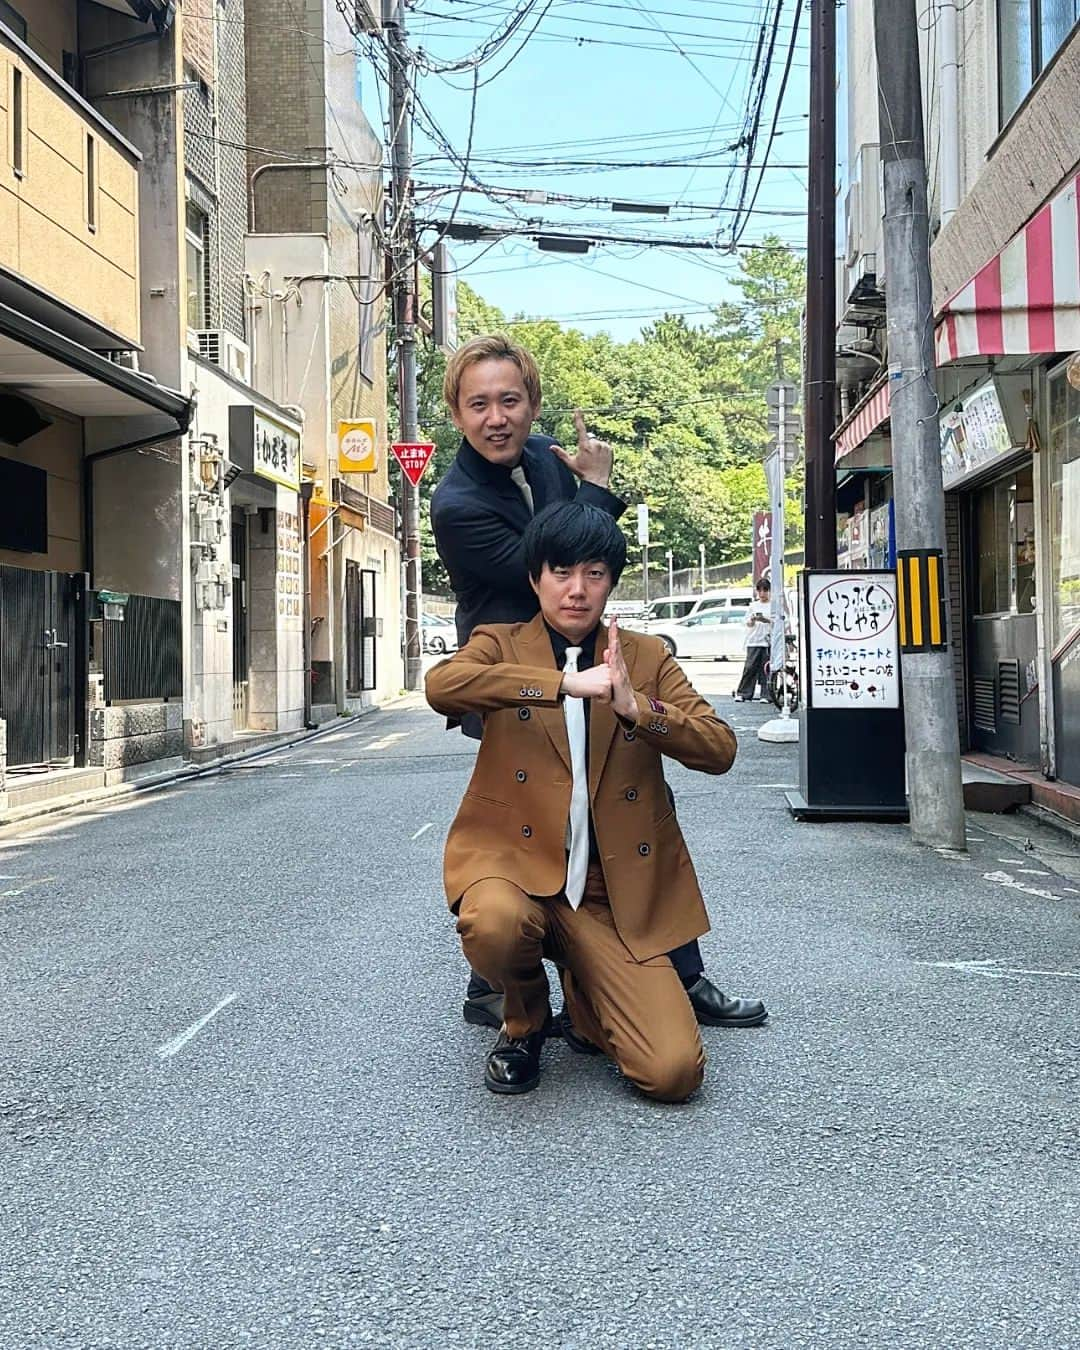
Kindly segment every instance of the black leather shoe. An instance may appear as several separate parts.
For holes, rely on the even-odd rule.
[[[495,990],[481,995],[468,996],[463,1005],[463,1016],[466,1023],[491,1027],[495,1029],[502,1028],[504,1017],[504,1002],[503,995]]]
[[[573,1052],[584,1055],[596,1055],[602,1053],[599,1047],[581,1035],[575,1029],[568,1013],[565,1009],[554,1017],[548,1035],[553,1038],[562,1038]]]
[[[755,1027],[764,1023],[769,1015],[762,1001],[727,997],[703,975],[686,990],[699,1024],[715,1026],[740,1027]]]
[[[495,1046],[487,1057],[484,1080],[489,1090],[499,1094],[522,1094],[535,1088],[540,1080],[540,1057],[549,1026],[544,1027],[522,1038],[511,1038],[505,1030],[501,1031]]]

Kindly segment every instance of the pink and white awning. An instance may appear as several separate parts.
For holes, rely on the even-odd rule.
[[[936,352],[938,366],[966,357],[1011,354],[1048,353],[1080,349],[1080,217],[1077,210],[1080,175],[1074,177],[962,288],[943,305],[936,329]]]
[[[857,448],[889,417],[891,388],[888,382],[882,382],[870,392],[832,435],[836,445],[835,459],[839,460]]]

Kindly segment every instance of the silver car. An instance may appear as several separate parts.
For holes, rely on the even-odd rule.
[[[748,632],[746,608],[708,610],[684,619],[650,623],[650,632],[661,639],[670,652],[681,659],[743,660],[745,653],[745,643]]]

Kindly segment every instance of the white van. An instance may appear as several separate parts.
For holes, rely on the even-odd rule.
[[[650,625],[660,621],[666,622],[685,619],[706,611],[741,608],[747,608],[754,599],[753,588],[746,587],[712,590],[697,594],[659,597],[650,602],[643,615],[635,619],[626,621],[625,626],[647,632],[651,631]]]

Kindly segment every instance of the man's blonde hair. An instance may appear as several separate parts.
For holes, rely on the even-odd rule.
[[[456,412],[458,408],[460,385],[464,372],[469,366],[488,359],[509,360],[517,366],[531,404],[536,408],[541,402],[541,380],[536,361],[526,349],[516,344],[503,334],[491,334],[471,339],[456,350],[448,360],[444,376],[443,395],[446,404],[450,410]]]

